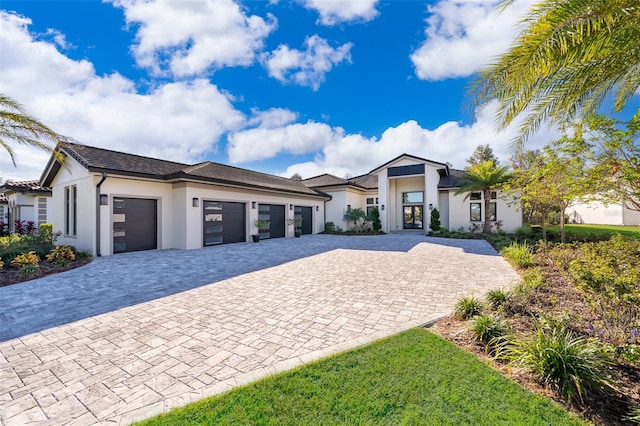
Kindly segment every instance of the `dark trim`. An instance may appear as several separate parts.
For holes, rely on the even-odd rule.
[[[408,165],[404,166],[390,167],[387,169],[388,177],[399,177],[403,176],[424,175],[425,173],[425,164],[423,163],[421,164]]]
[[[405,157],[424,162],[436,165],[443,166],[448,172],[448,166],[446,163],[442,163],[423,158],[404,153],[389,161],[377,167],[368,173],[373,174],[381,169],[382,169],[400,159]]]
[[[100,202],[101,190],[101,186],[107,178],[107,174],[103,173],[102,177],[96,186],[96,256],[101,258],[101,248],[100,250],[101,236],[100,238],[101,232],[100,228],[101,220],[101,206]]]

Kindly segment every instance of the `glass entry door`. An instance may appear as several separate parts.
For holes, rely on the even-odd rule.
[[[404,222],[403,229],[423,229],[423,206],[403,206],[404,214]]]

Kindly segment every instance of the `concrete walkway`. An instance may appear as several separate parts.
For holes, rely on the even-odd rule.
[[[302,238],[243,243],[189,251],[169,250],[125,254],[98,259],[83,268],[0,289],[0,422],[4,425],[43,424],[126,424],[295,366],[370,342],[448,314],[458,297],[474,293],[479,296],[490,289],[510,286],[519,276],[485,241],[436,239],[414,234],[395,234],[372,237],[306,236]]]

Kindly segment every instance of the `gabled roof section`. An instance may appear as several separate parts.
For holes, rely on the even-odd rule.
[[[449,174],[445,176],[441,176],[438,186],[439,189],[449,189],[456,188],[460,187],[460,180],[466,175],[466,171],[454,169],[449,169]]]
[[[346,180],[330,174],[323,174],[318,176],[302,180],[302,182],[308,187],[313,188],[330,186],[343,185],[349,184],[347,180]]]
[[[61,152],[77,161],[90,172],[106,173],[151,179],[171,182],[189,180],[279,191],[313,196],[325,199],[330,197],[313,190],[300,182],[285,178],[208,161],[192,165],[174,162],[88,146],[72,142],[65,142],[59,145]],[[61,166],[52,156],[40,180],[43,184],[50,185]]]
[[[20,193],[43,194],[51,194],[51,189],[40,185],[38,180],[14,181],[9,180],[0,186],[0,193],[4,194],[7,193]]]
[[[325,194],[320,194],[299,181],[268,174],[212,162],[205,162],[197,165],[188,167],[175,174],[166,176],[170,179],[191,178],[198,180],[204,180],[211,182],[271,190],[275,190],[312,196],[327,198]]]
[[[369,172],[370,175],[376,173],[397,161],[404,158],[410,159],[415,161],[428,163],[448,170],[448,165],[445,163],[438,162],[408,154],[404,153],[389,161],[381,165]]]
[[[369,174],[365,174],[349,179],[349,183],[351,183],[364,188],[369,189],[378,189],[378,176]]]

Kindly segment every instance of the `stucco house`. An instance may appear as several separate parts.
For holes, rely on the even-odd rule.
[[[407,154],[403,154],[376,168],[367,174],[347,179],[326,174],[303,180],[309,187],[330,195],[333,199],[326,203],[326,220],[344,229],[348,226],[342,219],[345,212],[351,208],[363,208],[368,213],[373,206],[378,206],[384,233],[406,230],[429,230],[431,209],[436,208],[440,211],[441,226],[450,230],[456,230],[460,228],[467,230],[474,224],[481,225],[485,217],[483,196],[481,192],[457,195],[454,193],[460,188],[459,179],[465,172],[450,168],[446,164]],[[522,215],[513,204],[506,201],[500,191],[493,191],[490,213],[493,222],[500,222],[505,231],[512,232],[522,225]]]
[[[26,221],[33,221],[37,226],[50,221],[51,214],[52,198],[52,193],[50,188],[40,185],[38,180],[18,181],[13,181],[9,180],[0,186],[0,221],[7,223],[10,231],[15,231],[15,220]]]
[[[359,207],[367,211],[378,205],[384,231],[428,230],[430,208],[440,208],[442,225],[450,229],[466,228],[485,219],[481,194],[455,195],[456,180],[463,172],[450,169],[446,164],[404,154],[378,167],[367,174],[344,180],[327,174],[300,181],[207,161],[196,164],[186,164],[119,152],[65,141],[57,147],[65,159],[62,164],[52,156],[41,177],[40,186],[51,188],[51,220],[55,231],[61,231],[59,243],[72,245],[98,256],[140,250],[173,248],[190,249],[213,245],[250,241],[254,233],[264,238],[294,237],[296,225],[301,234],[321,233],[329,220],[346,229],[342,218],[346,209]],[[505,231],[513,230],[522,224],[522,215],[495,194],[496,198],[489,213],[503,222]],[[254,224],[257,217],[271,221],[267,228],[258,230]],[[302,219],[298,226],[295,219]]]
[[[590,201],[592,202],[578,203],[571,207],[568,212],[569,220],[572,223],[596,224],[607,225],[640,226],[640,211],[630,209],[624,202],[607,204],[599,201]]]
[[[59,145],[59,150],[65,158],[63,165],[52,156],[41,177],[41,185],[51,187],[53,203],[52,223],[55,231],[61,231],[60,244],[69,244],[99,256],[138,250],[174,248],[189,249],[212,245],[250,241],[250,235],[260,233],[261,239],[294,236],[294,216],[302,217],[301,234],[321,233],[324,226],[324,204],[330,197],[314,190],[298,181],[207,161],[199,164],[185,164],[119,152],[68,142]],[[258,230],[253,223],[259,217],[270,220],[270,228]]]

